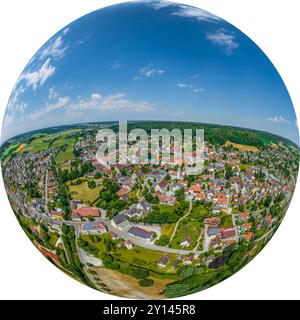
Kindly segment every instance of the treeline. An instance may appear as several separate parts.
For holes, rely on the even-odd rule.
[[[228,140],[235,143],[239,144],[243,144],[252,146],[261,147],[267,144],[274,143],[281,141],[292,143],[292,142],[282,137],[266,132],[243,128],[228,126],[217,125],[209,124],[195,123],[185,122],[162,122],[164,121],[143,122],[141,121],[128,124],[128,131],[137,128],[145,129],[150,136],[152,128],[159,129],[166,128],[171,131],[173,129],[178,129],[182,130],[186,128],[194,130],[193,131],[194,136],[197,129],[204,129],[205,142],[206,141],[215,145],[221,145],[225,144]]]

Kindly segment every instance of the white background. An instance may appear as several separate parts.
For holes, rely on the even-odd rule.
[[[81,16],[106,5],[126,1],[80,0],[10,0],[0,2],[0,37],[1,41],[0,60],[0,106],[1,122],[10,93],[20,73],[33,55],[45,41],[61,28]],[[300,113],[300,94],[299,85],[300,57],[299,34],[300,26],[299,11],[300,7],[299,0],[264,0],[209,0],[187,1],[181,0],[182,3],[198,6],[225,19],[240,29],[261,47],[279,71],[289,91],[299,119]],[[17,223],[6,196],[1,175],[0,188],[1,222],[0,233],[0,299],[118,299],[115,297],[97,292],[75,281],[50,264],[35,248]],[[300,299],[300,258],[299,241],[300,215],[299,211],[300,203],[300,187],[298,183],[292,203],[282,224],[273,238],[263,251],[249,264],[236,274],[220,284],[199,293],[184,297],[191,299]]]

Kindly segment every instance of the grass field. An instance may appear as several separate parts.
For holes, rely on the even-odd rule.
[[[197,240],[203,227],[203,223],[202,223],[198,221],[191,221],[188,216],[180,222],[178,226],[174,237],[170,245],[171,248],[180,249],[181,247],[180,245],[183,240],[188,235],[191,239],[190,246],[184,249],[191,250],[196,246],[197,242]]]
[[[6,149],[5,150],[2,154],[1,157],[4,158],[8,156],[13,152],[14,152],[18,149],[19,145],[20,144],[13,144],[11,145]]]
[[[51,245],[55,246],[56,243],[58,239],[59,235],[55,232],[49,232],[50,239],[49,242]]]
[[[155,273],[169,273],[171,276],[176,274],[176,270],[170,268],[172,264],[178,256],[177,254],[169,253],[166,254],[171,258],[166,268],[162,270],[156,264],[160,257],[166,253],[152,250],[139,246],[135,246],[131,249],[127,249],[122,247],[118,248],[114,251],[110,252],[115,258],[122,261],[126,264],[142,268],[153,271],[155,275]],[[102,252],[106,250],[103,241],[95,242],[91,242],[91,236],[86,235],[82,235],[81,238],[88,242],[92,246]],[[99,238],[105,239],[111,238],[111,234],[105,234],[98,237]]]
[[[54,148],[58,148],[66,144],[66,140],[64,138],[60,138],[56,140],[50,145]]]
[[[80,199],[86,204],[90,204],[95,200],[96,200],[99,195],[99,191],[103,188],[101,186],[91,189],[88,186],[88,182],[86,181],[81,184],[77,185],[68,185],[71,195],[72,199]]]
[[[22,151],[26,146],[26,144],[24,143],[22,144],[20,144],[16,150],[15,152],[17,153]]]
[[[49,137],[40,137],[42,138],[38,138],[32,141],[31,142],[31,143],[27,145],[22,149],[21,153],[28,152],[35,152],[44,151],[48,149],[49,144],[51,140]]]
[[[165,212],[170,213],[174,212],[174,211],[176,208],[176,206],[170,205],[163,205],[159,204],[158,206],[160,210],[160,212]]]
[[[200,221],[198,222],[203,222],[204,219],[210,216],[210,214],[208,210],[204,205],[196,206],[194,205],[190,214],[188,217],[191,220]]]
[[[175,224],[164,224],[161,229],[162,236],[163,235],[167,235],[165,236],[171,237],[172,234],[175,226]]]
[[[73,152],[74,146],[75,142],[76,144],[76,140],[75,138],[66,139],[63,145],[65,144],[67,146],[64,146],[60,152],[56,155],[55,159],[58,164],[67,162],[67,161],[76,159],[75,158],[75,156]],[[56,143],[62,143],[62,141],[58,140],[54,142],[53,145]]]
[[[257,147],[253,146],[246,145],[234,143],[230,141],[226,141],[225,146],[229,146],[232,145],[233,147],[238,149],[242,151],[248,151],[257,152],[260,150]]]
[[[66,160],[73,160],[68,158],[72,157],[71,156],[70,148],[71,148],[69,145],[72,143],[72,150],[73,150],[73,146],[75,142],[75,138],[66,138],[66,136],[74,134],[81,131],[81,129],[70,129],[72,130],[67,130],[59,133],[47,135],[48,134],[37,134],[35,139],[28,144],[22,148],[21,153],[28,152],[37,152],[47,150],[50,146],[53,147],[60,147],[66,144],[68,145],[66,152],[66,153],[59,156],[59,160],[66,158],[68,159]]]

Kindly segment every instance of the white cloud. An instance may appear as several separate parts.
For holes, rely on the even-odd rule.
[[[35,90],[40,86],[44,84],[48,78],[52,76],[55,72],[56,68],[50,64],[51,60],[49,57],[40,68],[40,69],[34,71],[30,71],[22,73],[18,81],[19,83],[21,80],[25,80],[28,88],[30,86]]]
[[[140,75],[150,78],[148,77],[152,77],[158,75],[162,75],[166,72],[164,70],[152,68],[150,67],[140,67],[139,70]]]
[[[57,98],[58,96],[58,94],[55,89],[55,86],[53,86],[49,88],[48,100],[52,100]]]
[[[197,20],[198,21],[213,22],[220,21],[222,20],[218,17],[208,12],[198,8],[186,5],[176,5],[177,10],[172,13],[172,15],[180,16],[182,17],[193,18]]]
[[[65,56],[66,51],[69,47],[70,46],[66,45],[63,39],[63,36],[67,34],[69,30],[69,28],[65,28],[61,33],[62,34],[58,36],[54,39],[47,42],[45,46],[41,48],[39,56],[40,60],[42,60],[45,58],[50,57],[56,59],[60,59]]]
[[[290,121],[286,120],[283,116],[279,115],[280,116],[270,116],[266,118],[266,120],[272,123],[278,124],[280,123],[284,123],[290,125],[291,123]]]
[[[70,98],[68,97],[59,97],[57,101],[55,103],[51,104],[45,104],[47,105],[43,108],[39,110],[32,112],[29,116],[31,120],[35,120],[48,113],[52,111],[66,107],[69,102],[70,102]]]
[[[161,0],[162,1],[146,1],[149,2],[150,6],[157,10],[170,6],[174,6],[175,5],[174,3],[169,1],[165,1]]]
[[[145,101],[137,102],[136,101],[132,101],[126,98],[124,93],[120,93],[106,96],[104,96],[98,93],[92,93],[87,99],[83,99],[78,102],[71,105],[69,109],[77,111],[91,110],[106,111],[113,111],[120,112],[118,111],[133,112],[146,112],[155,111],[150,102]]]
[[[193,91],[195,93],[204,92],[207,91],[203,88],[194,88]]]
[[[191,88],[192,90],[193,86],[191,85],[182,83],[178,83],[177,86],[181,88]]]
[[[179,83],[178,82],[177,87],[181,88],[185,88],[192,89],[192,90],[194,93],[205,92],[206,90],[202,88],[198,88],[193,86],[194,85],[182,83]]]
[[[220,47],[226,55],[231,55],[235,49],[236,49],[240,46],[239,45],[236,41],[234,35],[229,33],[224,29],[220,29],[213,33],[211,33],[207,34],[207,39],[213,43],[214,44]]]
[[[213,22],[220,21],[222,20],[218,17],[206,11],[199,8],[187,5],[174,3],[175,2],[161,0],[155,1],[151,0],[153,1],[145,1],[153,8],[157,10],[162,9],[167,7],[171,7],[175,10],[170,14],[183,17],[197,19],[195,20],[200,21]],[[138,2],[140,1],[135,1]]]
[[[28,104],[25,102],[19,102],[21,103],[17,103],[14,108],[14,112],[16,113],[23,114],[25,113],[25,109],[27,108]]]
[[[63,35],[67,34],[69,32],[70,28],[66,27],[68,28],[63,29],[62,32]]]
[[[12,111],[18,104],[19,102],[19,98],[25,90],[24,86],[23,85],[19,85],[17,84],[14,88],[11,96],[7,105],[7,109],[8,111]]]

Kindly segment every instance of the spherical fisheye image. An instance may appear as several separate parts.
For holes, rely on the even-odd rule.
[[[77,281],[99,291],[122,297],[138,299],[159,299],[174,298],[199,292],[217,284],[239,271],[261,251],[271,238],[285,216],[295,189],[299,163],[299,136],[295,112],[288,92],[277,70],[257,45],[238,29],[222,19],[202,9],[172,2],[171,1],[134,1],[106,7],[83,16],[59,31],[40,48],[22,71],[10,96],[2,125],[0,154],[3,179],[9,202],[22,228],[34,245],[52,264]]]

